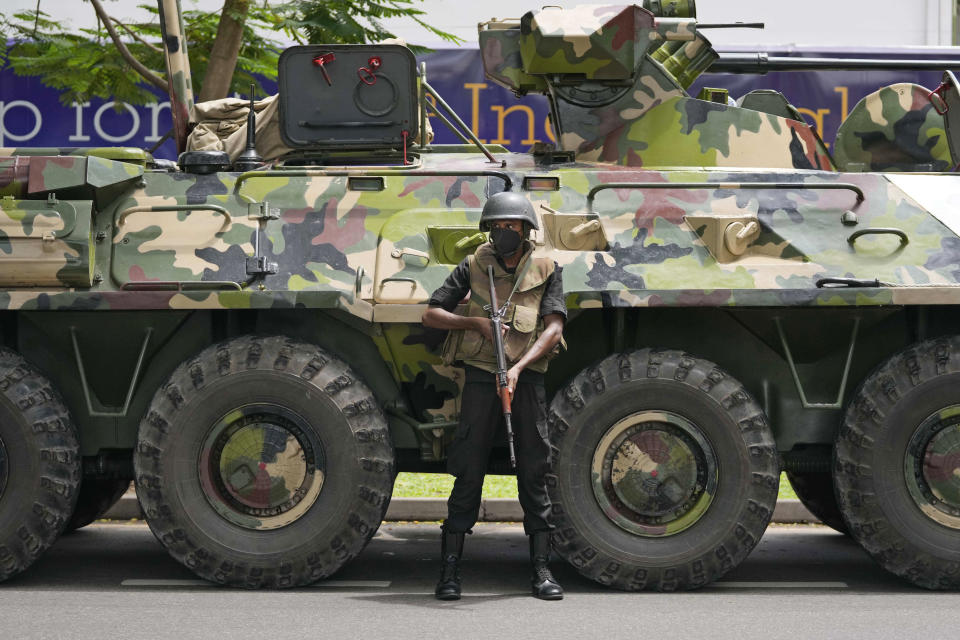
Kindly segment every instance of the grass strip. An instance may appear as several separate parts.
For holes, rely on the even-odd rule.
[[[454,478],[448,474],[400,472],[397,477],[394,487],[393,496],[398,497],[448,497],[453,486]],[[483,498],[511,498],[517,496],[517,484],[515,476],[493,475],[487,475],[484,480],[483,493]],[[796,495],[785,475],[781,474],[779,493],[779,499],[796,499]]]

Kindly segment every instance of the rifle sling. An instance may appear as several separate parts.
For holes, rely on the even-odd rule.
[[[534,259],[532,254],[531,254],[516,277],[515,283],[508,297],[504,302],[501,308],[505,311],[508,308],[513,296],[516,292],[527,271]]]

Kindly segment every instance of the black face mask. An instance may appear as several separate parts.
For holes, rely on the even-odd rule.
[[[496,251],[501,257],[508,258],[514,255],[522,243],[522,238],[521,234],[513,230],[504,228],[495,228],[490,231],[490,239]]]

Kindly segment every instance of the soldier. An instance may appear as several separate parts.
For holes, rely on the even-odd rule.
[[[540,229],[532,205],[521,193],[503,192],[489,198],[483,209],[479,223],[480,231],[490,231],[490,240],[461,262],[431,298],[422,323],[429,327],[451,330],[444,348],[445,361],[464,363],[465,380],[458,428],[448,456],[448,472],[456,478],[448,503],[448,516],[442,527],[442,572],[434,594],[440,600],[457,600],[461,593],[459,565],[466,533],[470,533],[479,513],[483,481],[495,433],[504,423],[495,383],[496,356],[492,342],[492,323],[483,307],[489,296],[488,264],[493,266],[498,301],[509,301],[503,343],[508,361],[507,388],[513,397],[513,415],[518,457],[518,496],[524,512],[524,531],[529,537],[532,567],[532,594],[541,599],[561,600],[564,592],[549,570],[550,528],[547,519],[550,507],[545,481],[550,455],[546,418],[544,378],[548,358],[559,350],[566,313],[559,268],[553,260],[533,256],[534,244],[526,238],[532,229]],[[455,314],[453,309],[470,293],[466,316]]]

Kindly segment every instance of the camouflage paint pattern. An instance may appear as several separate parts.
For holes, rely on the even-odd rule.
[[[221,500],[212,500],[211,504],[218,513],[235,524],[249,529],[266,530],[280,528],[298,520],[315,502],[321,491],[325,478],[325,460],[322,452],[311,449],[309,458],[305,453],[303,444],[288,425],[278,421],[276,416],[259,414],[249,405],[227,414],[213,426],[201,449],[198,466],[201,484],[209,496],[219,496]]]
[[[91,257],[93,253],[90,230],[90,202],[16,200],[11,197],[1,197],[0,202],[0,265],[0,286],[80,286],[87,287],[91,285]]]
[[[566,11],[548,7],[527,13],[520,21],[492,21],[481,25],[480,34],[485,71],[491,80],[520,94],[532,91],[548,95],[561,148],[576,152],[579,159],[649,167],[755,167],[834,170],[830,155],[812,127],[802,121],[785,119],[753,110],[691,99],[684,90],[718,58],[709,40],[697,31],[694,17],[664,18],[636,6],[583,5]],[[674,7],[681,13],[695,13],[685,6]]]
[[[679,415],[668,412],[648,411],[630,415],[612,425],[596,444],[591,467],[591,485],[598,504],[610,520],[625,531],[644,537],[659,537],[673,535],[691,526],[704,514],[716,495],[717,483],[717,464],[709,444],[699,435],[688,429],[693,426]],[[670,430],[685,432],[685,437],[679,437]]]
[[[954,505],[960,505],[960,428],[955,424],[951,427],[944,428],[933,438],[926,450],[923,468],[924,479],[930,487],[933,495],[942,502]]]
[[[673,77],[677,79],[685,90],[691,86],[696,78],[708,68],[718,57],[709,40],[702,35],[698,33],[694,39],[686,42],[679,42],[680,46],[662,61],[662,65]],[[660,47],[672,44],[678,41],[671,41]],[[661,50],[657,49],[654,53]]]
[[[948,529],[960,530],[960,405],[955,404],[943,408],[928,416],[918,425],[909,424],[909,428],[915,428],[907,446],[901,468],[907,491],[916,507],[931,520]]]
[[[236,174],[189,175],[161,172],[144,174],[142,187],[133,178],[121,183],[127,193],[96,213],[96,229],[109,228],[110,250],[96,252],[97,271],[113,276],[86,291],[61,292],[57,300],[105,300],[108,295],[130,293],[138,308],[247,306],[275,299],[278,307],[293,299],[335,300],[367,317],[371,306],[423,304],[464,254],[437,255],[445,234],[470,238],[487,193],[503,188],[500,174],[457,176],[439,175],[451,167],[482,174],[486,163],[466,154],[424,156],[420,168],[403,173],[374,168],[305,176],[279,170],[240,177]],[[563,265],[565,290],[573,296],[601,293],[741,290],[745,292],[814,290],[817,278],[840,276],[881,280],[893,286],[955,285],[960,265],[952,249],[954,233],[883,175],[823,172],[654,170],[576,161],[544,172],[526,157],[505,155],[504,175],[517,185],[525,175],[558,177],[559,191],[527,193],[545,224],[537,248]],[[760,222],[761,232],[735,263],[720,264],[688,219],[752,216]],[[598,188],[590,212],[598,217],[607,250],[580,253],[559,245],[552,228],[566,215],[585,215],[588,191]],[[28,184],[74,185],[83,172],[55,163],[40,164],[43,177],[35,179],[32,164]],[[253,256],[259,234],[260,252],[278,264],[278,272],[253,280],[245,271],[245,258]],[[853,230],[894,226],[910,236],[904,247],[894,236],[875,236],[848,243]],[[36,291],[16,290],[5,293],[5,308],[25,308],[41,296]],[[360,191],[349,188],[350,177],[382,176],[384,191]],[[31,200],[11,200],[43,211],[46,197],[57,189],[29,188]],[[178,283],[183,291],[126,291],[152,282]],[[261,220],[251,217],[251,203],[267,202],[277,217]],[[840,182],[863,191],[864,202],[858,205],[855,190],[820,188]],[[848,228],[840,218],[846,210],[855,210],[859,224]],[[657,188],[670,183],[704,183],[704,188]],[[83,186],[94,195],[107,187],[94,187],[87,179]],[[766,304],[781,304],[783,296],[770,294]],[[814,291],[821,296],[843,295],[842,291]],[[214,291],[190,290],[207,282]],[[790,188],[763,187],[788,181]],[[24,218],[24,213],[9,214],[10,220]]]
[[[561,264],[568,308],[737,306],[764,307],[960,304],[960,222],[948,204],[956,199],[957,180],[940,176],[916,185],[885,174],[839,173],[807,124],[765,113],[689,98],[678,80],[647,54],[668,42],[699,43],[693,20],[655,20],[641,9],[592,7],[570,19],[536,14],[543,37],[535,54],[573,73],[598,45],[596,73],[623,74],[625,60],[638,64],[609,95],[609,86],[588,81],[556,86],[562,146],[580,151],[575,161],[543,166],[536,157],[495,150],[499,164],[491,164],[471,147],[437,145],[415,157],[413,165],[291,167],[200,175],[155,168],[143,152],[126,150],[4,150],[0,155],[0,250],[0,310],[328,309],[343,312],[370,327],[374,342],[409,401],[414,421],[442,424],[456,419],[462,374],[441,364],[439,348],[445,334],[423,328],[419,321],[429,296],[460,260],[485,239],[475,228],[487,196],[508,187],[529,197],[542,221],[535,239],[538,253]],[[492,79],[520,90],[545,90],[549,78],[525,72],[518,20],[482,25],[484,60]],[[826,277],[882,282],[882,286],[850,288],[817,286]],[[523,191],[524,177],[557,178],[557,190]],[[251,257],[277,265],[271,274],[249,269]],[[893,229],[908,239],[884,230],[850,239],[856,231]],[[575,24],[577,37],[562,35]]]
[[[124,161],[145,166],[148,161],[152,161],[152,156],[143,149],[135,147],[0,147],[0,157],[27,156],[73,156],[96,157],[112,160]]]
[[[127,161],[123,154],[57,154],[55,150],[45,149],[48,153],[43,155],[21,154],[19,149],[0,149],[0,196],[24,197],[30,194],[47,193],[72,189],[107,187],[143,176],[146,161],[141,149],[140,160]],[[109,155],[115,155],[116,159],[111,159]]]
[[[160,0],[158,5],[167,69],[167,79],[171,110],[178,152],[184,151],[185,147],[189,117],[194,101],[185,31],[180,4],[180,0]]]
[[[655,16],[639,7],[627,5],[582,5],[570,10],[561,10],[552,6],[529,12],[521,18],[520,53],[525,72],[536,75],[567,73],[575,69],[587,80],[622,80],[631,78],[641,59],[652,46],[655,30]]]
[[[482,53],[482,60],[486,77],[496,84],[513,91],[519,96],[532,92],[545,93],[549,88],[544,78],[526,73],[521,59],[520,48],[521,35],[518,21],[499,21],[480,24],[479,42]]]
[[[583,154],[584,158],[596,156],[598,160],[634,166],[659,167],[701,166],[706,167],[752,167],[762,163],[764,167],[833,170],[834,165],[823,143],[809,126],[802,122],[752,110],[685,97],[673,97],[650,109],[644,117],[613,132],[600,149]]]
[[[417,419],[429,423],[455,422],[459,416],[459,402],[464,380],[462,368],[444,364],[441,359],[441,348],[447,332],[429,329],[418,323],[391,323],[383,325],[384,336],[381,351],[384,355],[384,359],[395,367],[395,374],[410,402],[418,411]]]
[[[929,90],[914,84],[902,83],[885,87],[863,98],[853,109],[838,130],[834,151],[837,163],[846,171],[948,171],[958,160],[952,159],[943,115],[937,112],[929,98]]]
[[[643,0],[643,8],[656,15],[654,16],[691,18],[696,17],[696,13],[695,0]]]

